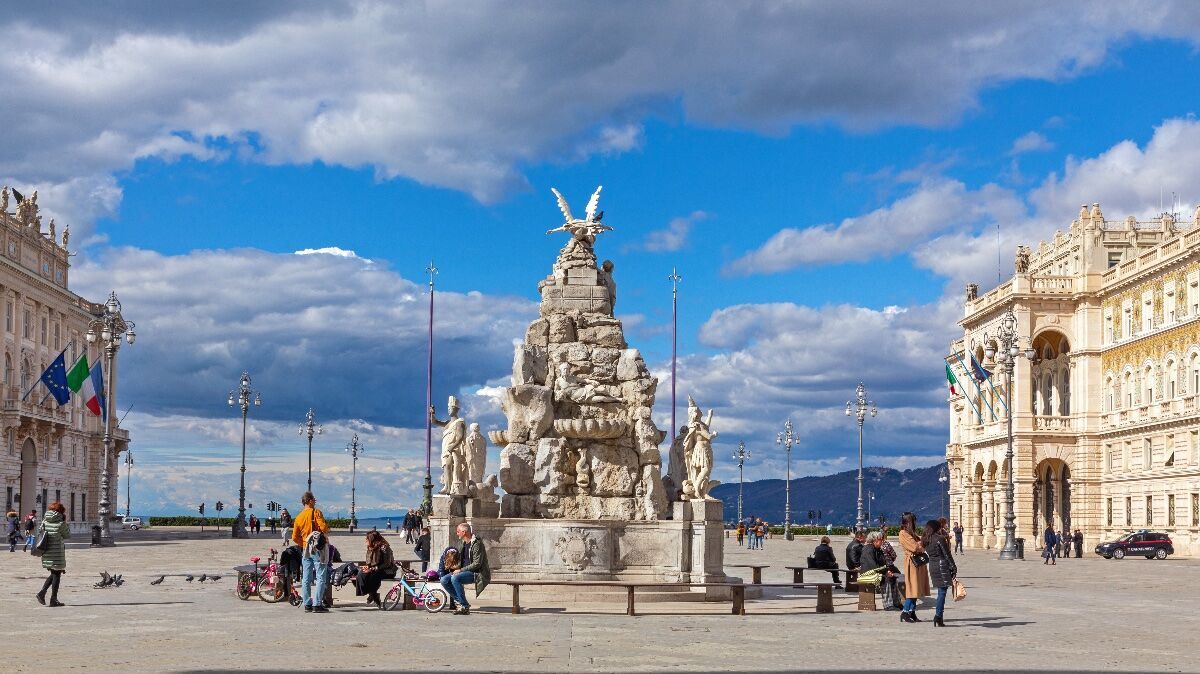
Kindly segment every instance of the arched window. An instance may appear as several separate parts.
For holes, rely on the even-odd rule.
[[[1151,404],[1154,400],[1155,376],[1151,365],[1146,365],[1143,370],[1143,389],[1145,396],[1141,404],[1146,405]]]
[[[1173,359],[1167,361],[1166,366],[1166,386],[1165,397],[1168,399],[1174,399],[1178,393],[1177,380],[1178,370],[1177,365]]]
[[[4,385],[10,387],[15,383],[13,380],[13,373],[12,358],[10,354],[6,353],[4,359]]]
[[[1060,416],[1070,416],[1070,368],[1065,366],[1060,375],[1060,391],[1059,410]]]

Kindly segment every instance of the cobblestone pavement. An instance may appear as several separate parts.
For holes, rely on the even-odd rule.
[[[148,531],[124,534],[115,548],[70,547],[61,598],[69,606],[50,610],[33,601],[43,576],[38,561],[26,554],[0,551],[0,605],[8,654],[5,671],[174,671],[350,669],[380,671],[625,671],[644,670],[715,671],[877,670],[912,669],[926,672],[992,670],[1129,671],[1200,671],[1192,650],[1198,622],[1193,604],[1199,560],[1104,560],[1094,556],[1043,567],[1041,561],[997,562],[993,553],[968,552],[959,559],[960,575],[969,588],[969,598],[947,608],[947,629],[900,623],[896,612],[858,613],[854,596],[836,592],[834,615],[815,615],[812,593],[768,589],[766,598],[749,602],[747,617],[730,616],[728,603],[639,603],[640,616],[623,616],[624,604],[559,602],[531,597],[529,613],[512,617],[504,588],[488,588],[471,616],[382,611],[364,606],[349,587],[337,592],[337,608],[328,614],[305,614],[297,608],[236,599],[232,566],[266,553],[274,538],[240,541],[226,539],[168,540]],[[802,563],[815,542],[769,540],[764,551],[750,551],[728,544],[727,563],[767,563],[765,582],[790,581],[784,566]],[[221,573],[218,583],[188,583],[178,576],[149,586],[160,573]],[[125,574],[123,588],[91,589],[101,570]],[[339,534],[334,539],[349,558],[358,557],[362,539]],[[408,557],[408,547],[392,537],[399,557]],[[834,541],[839,557],[846,541]],[[919,614],[932,617],[931,604]]]

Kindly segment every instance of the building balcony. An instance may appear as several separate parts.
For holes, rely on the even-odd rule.
[[[1069,431],[1076,430],[1076,421],[1075,417],[1067,416],[1035,416],[1033,427],[1035,431]]]
[[[13,414],[53,424],[69,425],[70,419],[68,411],[64,409],[44,406],[32,400],[21,400],[13,398],[4,400],[2,409],[5,414]]]

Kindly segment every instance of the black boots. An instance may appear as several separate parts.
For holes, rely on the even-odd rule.
[[[941,627],[945,627],[945,622],[944,624],[943,616],[939,614],[940,615],[935,615],[933,622],[934,626]]]
[[[918,620],[915,616],[915,613],[906,611],[901,611],[900,618],[901,622],[905,622],[909,623],[918,622]]]

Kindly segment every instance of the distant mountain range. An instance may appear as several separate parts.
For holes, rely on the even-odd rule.
[[[878,522],[878,516],[885,516],[888,523],[897,524],[903,511],[912,511],[922,520],[944,516],[946,505],[944,486],[938,479],[943,466],[939,464],[931,467],[901,471],[882,467],[864,468],[863,491],[864,511],[870,510],[872,522]],[[796,524],[808,524],[808,510],[821,511],[820,524],[850,525],[854,523],[856,515],[857,485],[857,469],[829,475],[798,478],[791,481],[791,501],[792,521]],[[786,480],[768,479],[743,483],[743,517],[761,517],[774,525],[784,521]],[[724,502],[724,516],[727,521],[736,520],[738,483],[719,484],[710,494]],[[874,492],[873,506],[867,492]]]

